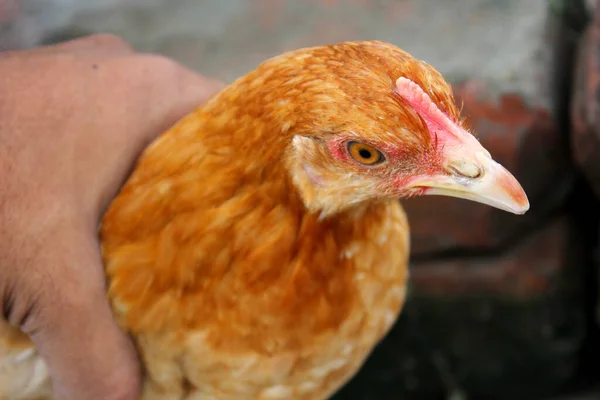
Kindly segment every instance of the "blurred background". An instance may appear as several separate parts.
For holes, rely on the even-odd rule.
[[[596,16],[596,1],[565,0],[0,0],[0,50],[26,48],[99,32],[111,32],[122,36],[139,50],[162,53],[203,74],[230,81],[254,68],[258,63],[281,52],[307,46],[348,40],[377,39],[390,42],[437,67],[449,80],[469,122],[489,151],[521,181],[531,201],[531,211],[521,218],[470,202],[448,198],[422,198],[405,202],[411,223],[413,244],[410,296],[399,321],[355,379],[334,398],[369,400],[475,400],[584,400],[600,399],[600,344],[598,302],[600,159],[600,15]]]

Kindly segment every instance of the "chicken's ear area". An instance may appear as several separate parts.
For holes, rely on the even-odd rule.
[[[424,195],[440,195],[461,198],[485,204],[515,214],[524,214],[529,208],[529,201],[522,187],[513,175],[501,165],[492,159],[490,154],[473,135],[469,133],[440,110],[419,85],[406,78],[399,78],[396,83],[397,91],[415,111],[419,113],[425,122],[431,135],[435,135],[439,148],[439,171],[429,172],[414,177],[406,187],[419,190]],[[428,166],[423,166],[423,171],[432,171]]]

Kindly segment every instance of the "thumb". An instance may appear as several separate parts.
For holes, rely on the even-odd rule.
[[[64,237],[69,246],[64,248],[55,247],[44,266],[43,288],[38,293],[35,307],[22,328],[32,339],[47,364],[54,383],[55,394],[59,399],[69,400],[84,399],[129,400],[138,399],[140,387],[140,372],[135,349],[128,337],[119,328],[113,318],[105,293],[104,279],[98,246],[92,236],[88,241],[80,234]]]

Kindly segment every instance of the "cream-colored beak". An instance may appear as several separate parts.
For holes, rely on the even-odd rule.
[[[473,155],[473,161],[460,160],[449,165],[448,175],[443,175],[424,177],[411,182],[411,186],[425,187],[424,195],[441,195],[466,199],[488,205],[515,214],[524,214],[529,208],[529,201],[522,187],[512,174],[501,165],[492,159],[487,152],[478,152]]]

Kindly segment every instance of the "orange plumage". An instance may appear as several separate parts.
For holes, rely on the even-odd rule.
[[[485,155],[485,151],[463,127],[449,86],[435,69],[387,43],[368,41],[303,49],[268,60],[179,122],[146,149],[131,176],[103,218],[100,233],[113,310],[119,324],[135,338],[146,372],[143,399],[326,399],[354,375],[377,342],[395,322],[404,301],[409,249],[407,220],[397,198],[432,192],[477,200],[515,212],[525,212],[527,200],[513,177]]]

